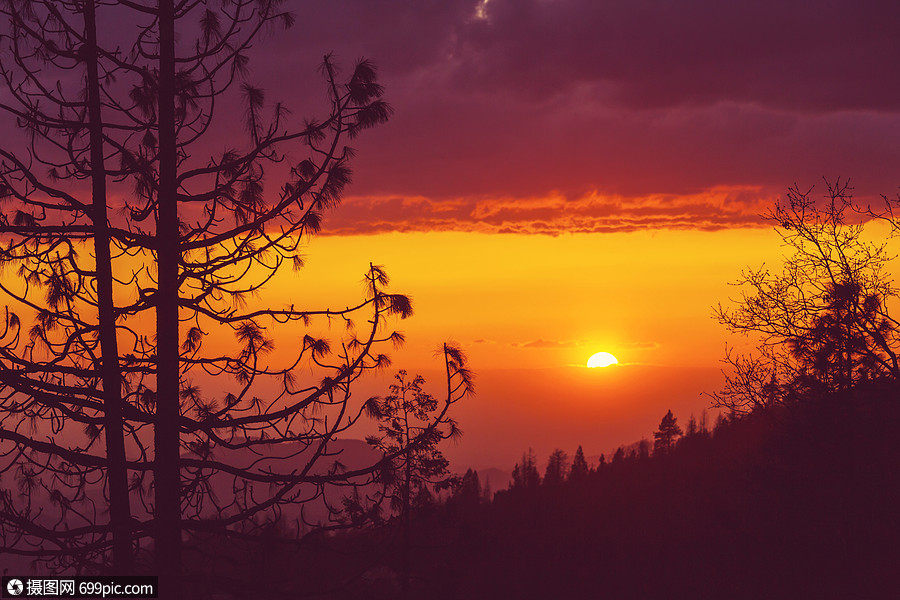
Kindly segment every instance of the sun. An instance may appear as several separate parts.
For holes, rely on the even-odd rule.
[[[613,355],[607,352],[598,352],[590,357],[587,362],[587,367],[590,368],[606,367],[619,364],[617,358]]]

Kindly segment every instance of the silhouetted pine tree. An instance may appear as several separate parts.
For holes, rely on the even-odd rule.
[[[576,451],[568,478],[570,482],[581,482],[585,480],[589,473],[589,468],[586,460],[584,456],[583,448],[580,444]]]
[[[654,444],[654,453],[661,454],[667,453],[673,448],[676,441],[682,434],[682,430],[677,424],[677,420],[670,409],[663,418],[660,424],[658,431],[654,432],[655,443]]]
[[[543,482],[545,486],[554,486],[559,485],[565,481],[568,473],[568,457],[564,450],[559,449],[555,449],[549,457],[547,466]]]
[[[535,456],[533,450],[529,449],[527,453],[523,453],[522,464],[516,464],[513,471],[511,489],[527,489],[536,487],[540,485],[541,481],[540,475],[537,469]]]
[[[639,443],[637,451],[637,457],[640,459],[646,459],[650,457],[650,444],[648,439],[642,439]]]
[[[459,485],[452,498],[453,503],[458,505],[463,508],[470,508],[478,505],[482,499],[482,488],[478,472],[470,468],[466,472],[461,479]]]
[[[692,412],[689,418],[686,428],[685,432],[685,436],[690,437],[698,434],[699,430],[697,421]]]

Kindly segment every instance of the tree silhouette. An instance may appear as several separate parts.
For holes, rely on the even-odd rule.
[[[523,454],[522,462],[515,465],[512,474],[512,480],[510,486],[511,489],[531,489],[540,485],[541,479],[536,463],[536,459],[533,450],[529,449],[528,452]]]
[[[294,306],[256,308],[248,302],[286,266],[301,268],[300,243],[320,229],[324,213],[337,204],[350,178],[348,139],[390,116],[373,65],[363,59],[343,80],[328,55],[322,67],[330,110],[321,120],[301,120],[249,81],[248,50],[272,25],[290,26],[295,18],[275,0],[177,3],[6,0],[2,4],[7,56],[0,69],[6,93],[0,107],[23,135],[0,146],[1,262],[14,277],[0,282],[8,301],[0,339],[0,471],[14,471],[19,492],[3,489],[0,523],[3,550],[43,560],[53,567],[129,572],[136,556],[143,560],[151,537],[163,596],[177,597],[183,536],[211,533],[242,535],[277,519],[283,506],[323,497],[326,486],[376,480],[381,465],[338,469],[329,445],[361,419],[364,406],[351,402],[351,385],[364,373],[390,363],[377,349],[383,342],[402,343],[402,336],[387,329],[387,320],[413,313],[407,297],[387,292],[388,276],[377,264],[367,269],[365,296],[338,309]],[[444,352],[448,386],[469,375],[452,351]],[[346,325],[332,341],[311,336],[309,328],[332,320]],[[235,115],[221,108],[237,101],[244,106],[244,133],[235,130]],[[224,132],[232,145],[210,158],[208,140]],[[275,353],[277,325],[284,332]]]
[[[638,444],[637,451],[637,457],[640,459],[646,459],[650,457],[650,448],[651,448],[649,440],[645,439],[641,439]]]
[[[590,471],[581,445],[579,445],[574,456],[568,476],[568,480],[575,483],[582,482],[586,479]]]
[[[8,19],[8,46],[18,70],[5,63],[1,73],[10,95],[1,108],[27,131],[27,151],[16,154],[6,148],[0,150],[0,195],[16,203],[0,217],[7,244],[0,257],[5,266],[14,266],[23,285],[4,284],[3,291],[24,310],[31,324],[26,339],[22,337],[23,317],[7,308],[1,355],[4,398],[3,438],[16,446],[16,460],[8,461],[4,470],[17,468],[23,500],[16,504],[9,495],[4,500],[4,529],[50,541],[59,549],[55,555],[61,566],[91,560],[94,552],[70,553],[71,545],[88,548],[104,545],[104,532],[87,517],[71,532],[61,533],[33,519],[42,491],[62,516],[82,514],[72,510],[72,502],[83,498],[83,488],[67,479],[83,482],[102,470],[107,477],[115,566],[125,573],[131,569],[130,515],[123,429],[122,379],[119,368],[111,262],[111,233],[108,214],[103,129],[98,125],[102,104],[95,2],[84,2],[78,27],[60,20],[59,11],[73,10],[73,4],[5,2],[0,9]],[[67,448],[51,440],[42,444],[22,432],[25,419],[32,425],[49,418],[54,434],[62,433],[65,421],[83,426],[85,432]],[[90,191],[77,197],[56,183],[90,180]],[[68,95],[63,74],[78,70],[80,93]],[[103,458],[90,454],[103,431]],[[80,251],[89,249],[95,254],[93,263]],[[62,74],[56,88],[51,87],[54,73]],[[36,480],[41,472],[51,473],[49,480]],[[50,457],[61,459],[62,463],[50,468]],[[49,177],[38,170],[49,169]]]
[[[696,419],[693,413],[690,416],[684,433],[685,437],[693,437],[699,435],[700,430]]]
[[[470,511],[484,500],[484,491],[477,471],[469,468],[460,479],[459,484],[455,490],[452,499],[454,504],[460,507],[465,511]]]
[[[441,349],[447,368],[448,388],[446,397],[442,403],[422,388],[426,380],[420,375],[410,378],[404,369],[396,374],[388,396],[370,398],[366,404],[367,413],[378,420],[380,435],[367,438],[368,443],[381,451],[384,456],[382,480],[385,484],[385,495],[400,518],[403,536],[402,587],[405,596],[409,593],[411,553],[411,518],[418,499],[430,499],[432,490],[446,489],[456,481],[449,473],[448,462],[438,448],[438,444],[444,439],[458,439],[462,432],[447,413],[453,404],[474,391],[472,377],[466,366],[466,358],[457,347],[445,343]]]
[[[732,370],[727,375],[725,389],[714,397],[718,405],[738,414],[852,388],[859,382],[882,378],[899,379],[897,321],[890,315],[889,306],[897,294],[885,270],[890,259],[885,244],[868,241],[855,209],[848,183],[828,184],[824,202],[818,203],[807,193],[791,188],[785,201],[779,202],[768,217],[774,223],[785,247],[791,252],[779,274],[764,268],[746,271],[738,283],[745,290],[734,308],[717,307],[716,316],[729,330],[758,336],[760,343],[754,355],[738,355],[729,350],[725,358]]]
[[[861,290],[859,284],[855,282],[832,284],[825,299],[827,303],[824,311],[813,318],[808,333],[789,340],[789,347],[792,354],[804,367],[802,378],[807,387],[819,387],[826,390],[845,391],[861,381],[871,380],[885,372],[881,362],[884,357],[876,348],[869,349],[867,332],[856,327],[856,323],[870,324],[873,335],[885,341],[892,336],[893,327],[888,320],[880,316],[881,302],[877,295],[860,296]]]
[[[550,455],[543,480],[543,484],[549,486],[556,486],[566,481],[569,467],[567,453],[560,449],[555,449]]]
[[[677,440],[682,434],[682,430],[677,424],[677,420],[670,409],[662,419],[658,429],[654,434],[654,454],[665,454],[671,451],[674,447]]]

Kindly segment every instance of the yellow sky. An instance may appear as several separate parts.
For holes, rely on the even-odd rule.
[[[466,433],[460,446],[447,451],[452,458],[478,465],[514,461],[530,444],[541,456],[557,446],[572,452],[579,443],[592,455],[650,434],[669,407],[685,421],[691,412],[698,413],[710,403],[700,392],[713,392],[721,382],[720,363],[728,333],[711,318],[711,306],[738,294],[732,283],[744,267],[779,263],[781,254],[776,233],[768,229],[737,229],[716,232],[666,231],[549,236],[458,233],[395,233],[367,236],[317,237],[307,249],[307,266],[300,273],[286,273],[262,297],[269,306],[290,302],[312,306],[343,306],[362,296],[362,276],[370,261],[385,266],[392,279],[392,290],[412,295],[416,314],[398,326],[408,336],[404,350],[392,353],[395,367],[423,373],[436,387],[438,376],[433,351],[443,340],[454,339],[466,350],[479,381],[479,395],[456,411]],[[622,366],[590,371],[582,366],[592,353],[603,350],[616,354]],[[386,386],[389,374],[364,386],[375,392]]]
[[[711,403],[702,393],[716,391],[723,381],[719,371],[726,341],[739,342],[710,317],[714,303],[739,295],[732,283],[746,266],[778,265],[781,255],[778,236],[770,229],[734,229],[715,232],[654,230],[647,232],[561,235],[556,237],[538,235],[455,233],[395,233],[364,236],[319,236],[306,247],[306,267],[297,272],[285,267],[252,303],[274,308],[292,304],[299,309],[343,308],[358,303],[364,296],[363,277],[370,262],[383,265],[392,278],[391,291],[409,294],[414,300],[415,316],[396,325],[407,337],[406,345],[397,352],[387,345],[377,351],[391,353],[393,367],[358,384],[355,399],[385,393],[396,368],[425,375],[435,396],[441,392],[440,362],[433,353],[442,341],[453,340],[463,347],[477,376],[478,394],[454,408],[465,434],[461,444],[446,451],[457,466],[511,466],[530,445],[542,457],[558,446],[571,453],[580,443],[591,456],[650,435],[670,407],[684,423],[691,413],[698,414]],[[303,332],[296,325],[268,330],[277,345],[272,360],[295,354],[289,351]],[[598,350],[614,353],[621,365],[604,369],[586,369],[587,358]],[[343,332],[343,325],[315,319],[309,333],[337,341]],[[226,327],[210,328],[207,344],[233,344],[233,333]],[[214,397],[233,383],[192,375]],[[353,432],[359,438],[372,431]]]
[[[543,367],[584,363],[593,352],[604,350],[614,353],[622,363],[642,363],[672,366],[707,366],[720,358],[725,331],[710,318],[712,304],[737,294],[731,283],[745,266],[779,261],[778,237],[770,230],[743,229],[716,232],[658,231],[648,233],[582,234],[560,236],[498,235],[463,233],[420,233],[316,238],[307,249],[307,266],[299,273],[287,274],[263,296],[268,303],[307,302],[312,305],[348,303],[362,292],[361,280],[369,262],[384,265],[392,279],[391,289],[413,296],[416,315],[401,325],[408,338],[406,350],[399,354],[412,368],[429,364],[431,347],[450,337],[464,345],[474,361],[484,368]]]

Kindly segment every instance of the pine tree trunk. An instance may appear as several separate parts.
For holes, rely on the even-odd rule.
[[[409,435],[409,427],[407,421],[406,428],[406,447],[407,445],[405,472],[403,495],[403,537],[402,560],[402,599],[407,600],[410,598],[411,562],[411,479],[412,471]]]
[[[115,312],[113,300],[113,282],[106,196],[107,188],[103,144],[103,133],[97,48],[96,9],[94,0],[87,0],[85,7],[85,24],[87,44],[86,56],[92,189],[92,215],[94,230],[94,247],[96,259],[96,275],[100,352],[100,369],[103,389],[104,429],[108,467],[107,473],[110,501],[109,509],[113,543],[113,569],[116,574],[130,574],[133,568],[128,480],[123,428],[122,380],[119,367]]]
[[[160,582],[161,598],[173,599],[179,597],[181,585],[181,545],[179,403],[178,286],[178,269],[180,257],[177,200],[176,162],[177,158],[175,113],[175,16],[173,0],[160,0],[158,4],[160,50],[159,59],[160,70],[158,108],[159,130],[159,179],[156,242],[158,273],[157,316],[157,405],[155,429],[155,463],[154,468],[156,512],[156,559]]]

